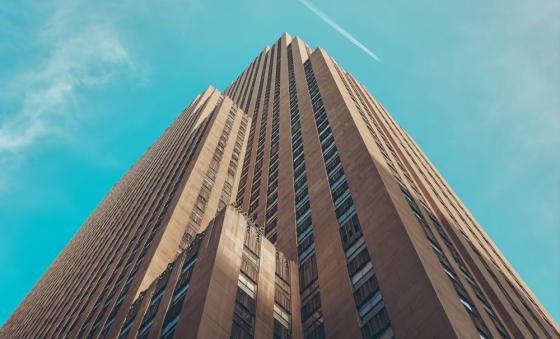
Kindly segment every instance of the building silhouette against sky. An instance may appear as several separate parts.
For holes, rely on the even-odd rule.
[[[1,338],[375,338],[383,339],[426,338],[558,338],[559,327],[412,139],[373,96],[322,49],[311,50],[304,42],[285,33],[271,48],[267,47],[223,93],[211,87],[197,97],[111,190],[0,330]]]

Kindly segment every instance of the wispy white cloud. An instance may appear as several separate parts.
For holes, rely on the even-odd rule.
[[[1,98],[4,103],[10,102],[13,110],[8,112],[5,108],[0,117],[0,152],[20,155],[24,148],[34,145],[46,139],[69,137],[68,127],[76,123],[76,112],[73,108],[76,98],[77,89],[81,87],[93,88],[106,85],[111,82],[115,75],[125,70],[135,69],[130,56],[117,36],[110,22],[106,21],[93,22],[86,20],[80,23],[76,19],[78,13],[70,7],[63,6],[52,14],[37,35],[34,43],[45,48],[44,56],[35,67],[30,66],[13,75],[5,84]]]
[[[325,21],[343,35],[373,58],[382,63],[384,62],[377,56],[359,42],[343,29],[312,3],[306,0],[298,0],[303,4],[311,10]]]

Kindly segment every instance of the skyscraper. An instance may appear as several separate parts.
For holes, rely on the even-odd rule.
[[[363,338],[559,338],[558,326],[412,139],[369,92],[320,48],[312,50],[297,37],[284,34],[271,48],[267,47],[222,94],[212,87],[200,94],[114,187],[0,330],[1,337],[14,338]]]

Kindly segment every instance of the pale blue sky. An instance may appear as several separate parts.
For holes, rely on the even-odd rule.
[[[211,84],[223,91],[266,46],[274,43],[284,31],[299,36],[313,48],[321,46],[370,90],[417,142],[558,323],[560,319],[560,258],[559,101],[560,13],[558,0],[480,0],[460,1],[314,0],[316,6],[385,62],[381,64],[357,47],[298,1],[240,1],[52,0],[8,0],[0,2],[0,288],[4,294],[0,308],[0,325],[6,320],[107,192],[178,115],[195,96]]]

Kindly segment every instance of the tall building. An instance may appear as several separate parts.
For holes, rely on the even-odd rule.
[[[559,327],[413,140],[369,92],[320,48],[313,50],[300,40],[284,34],[271,48],[267,47],[222,94],[212,87],[200,94],[112,189],[0,330],[1,338],[338,338],[395,339],[414,338],[559,338]]]

